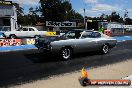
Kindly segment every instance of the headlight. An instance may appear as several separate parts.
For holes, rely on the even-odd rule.
[[[52,48],[53,47],[49,44],[48,43],[47,48],[51,50]]]
[[[50,49],[51,51],[53,47],[50,45]]]

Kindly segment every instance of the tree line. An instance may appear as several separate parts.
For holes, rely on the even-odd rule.
[[[40,5],[35,8],[31,7],[30,9],[29,7],[29,11],[28,14],[25,15],[23,10],[24,10],[23,8],[18,5],[20,4],[14,3],[14,5],[15,5],[17,9],[18,23],[18,24],[25,25],[34,25],[38,22],[43,23],[45,23],[45,21],[69,21],[77,19],[83,19],[83,16],[77,12],[72,8],[72,4],[67,0],[40,0],[39,3]]]
[[[45,23],[45,21],[67,21],[78,20],[82,20],[84,19],[82,15],[75,11],[72,7],[72,5],[69,0],[40,0],[39,2],[39,6],[38,6],[35,8],[31,7],[30,9],[29,7],[29,11],[28,14],[25,15],[24,13],[24,9],[17,3],[12,3],[16,6],[18,19],[18,24],[25,25],[34,25],[38,22],[43,23]],[[132,19],[128,17],[126,18],[120,16],[120,14],[114,11],[109,15],[102,13],[103,14],[99,17],[87,17],[87,16],[84,18],[89,19],[105,19],[109,21],[110,22],[116,22],[123,23],[127,25],[132,25]],[[129,14],[128,13],[128,12],[124,14],[125,15]]]

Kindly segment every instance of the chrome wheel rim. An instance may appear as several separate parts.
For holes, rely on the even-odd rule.
[[[62,52],[62,57],[65,59],[69,59],[71,55],[71,50],[69,49],[63,49]]]
[[[108,45],[104,45],[103,47],[103,51],[105,54],[108,53],[109,49]]]

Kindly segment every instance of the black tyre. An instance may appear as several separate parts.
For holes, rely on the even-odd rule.
[[[38,48],[38,52],[41,53],[43,53],[43,48]]]
[[[12,40],[13,39],[17,38],[15,34],[13,34],[9,36]]]
[[[106,44],[103,45],[101,50],[102,54],[107,54],[109,51],[109,46]]]
[[[68,47],[64,47],[66,48],[62,48],[60,52],[61,59],[66,60],[70,59],[72,57],[72,53],[73,53],[72,49]]]

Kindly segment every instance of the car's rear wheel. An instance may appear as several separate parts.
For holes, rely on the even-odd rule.
[[[60,55],[63,60],[67,60],[71,58],[72,56],[72,49],[68,47],[64,47],[66,48],[62,48],[60,54]]]
[[[106,44],[104,44],[101,50],[102,52],[102,54],[107,54],[109,51],[109,46]]]
[[[15,39],[17,37],[15,36],[17,35],[13,34],[9,36],[11,39]]]
[[[38,52],[41,53],[43,53],[43,48],[38,48]]]
[[[41,37],[40,35],[35,35],[35,39],[37,39]]]

